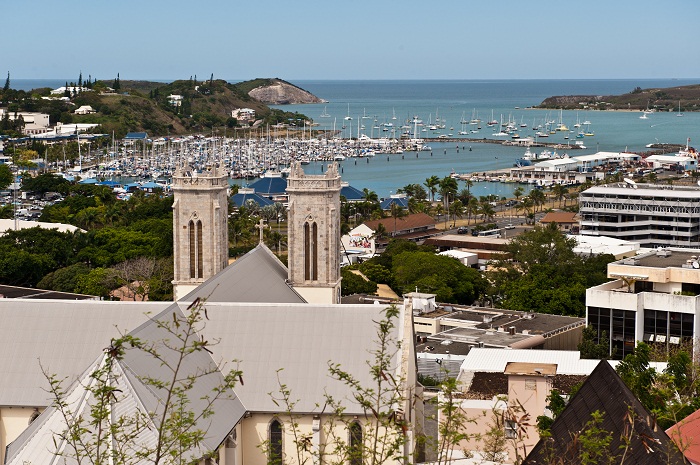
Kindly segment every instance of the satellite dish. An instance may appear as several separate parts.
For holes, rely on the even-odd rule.
[[[629,178],[623,178],[624,182],[630,185],[636,185],[635,181]]]
[[[697,261],[693,261],[692,263],[692,267],[695,269],[700,269],[700,263]]]

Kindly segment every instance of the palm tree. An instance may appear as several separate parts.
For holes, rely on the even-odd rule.
[[[532,201],[534,208],[533,213],[537,211],[537,207],[544,205],[546,198],[545,194],[539,189],[534,189],[527,195]]]
[[[464,207],[462,203],[459,199],[456,199],[450,206],[450,213],[452,214],[453,218],[453,227],[457,226],[456,225],[456,219],[457,217],[462,218],[462,216],[464,212]]]
[[[427,178],[426,179],[424,184],[428,190],[428,191],[430,195],[430,202],[434,201],[434,197],[436,192],[437,192],[437,187],[440,183],[440,179],[435,175],[434,175]]]
[[[400,218],[404,218],[407,214],[404,208],[400,205],[398,203],[392,202],[390,208],[390,215],[394,220],[394,228],[392,236],[396,236],[397,224],[397,220]]]
[[[568,192],[568,190],[564,185],[560,184],[555,184],[551,186],[552,194],[553,192],[555,198],[559,200],[559,205],[561,208],[562,199],[566,200],[566,195]],[[564,206],[566,206],[566,202],[564,202]]]
[[[477,199],[473,197],[471,197],[467,203],[465,208],[468,216],[468,225],[470,224],[471,216],[474,215],[474,216],[478,215],[479,211],[479,203]]]
[[[517,210],[522,210],[526,213],[526,218],[530,218],[529,217],[531,213],[530,209],[534,208],[534,204],[532,199],[529,195],[523,198],[523,200],[516,207]]]
[[[524,189],[520,186],[519,186],[514,189],[513,194],[517,201],[519,201],[520,197],[524,194]]]

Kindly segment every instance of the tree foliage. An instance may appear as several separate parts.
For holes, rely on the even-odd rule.
[[[576,316],[582,316],[585,311],[585,292],[587,288],[607,281],[606,265],[615,258],[609,255],[582,257],[572,252],[576,241],[566,238],[554,224],[544,226],[537,226],[511,240],[507,249],[508,257],[500,259],[488,274],[489,281],[493,284],[491,291],[496,297],[501,307],[509,309]]]

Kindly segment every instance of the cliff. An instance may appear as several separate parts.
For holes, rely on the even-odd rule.
[[[274,79],[258,79],[237,84],[237,87],[247,92],[248,95],[259,101],[269,105],[298,104],[322,103],[326,101],[288,82],[276,78]]]

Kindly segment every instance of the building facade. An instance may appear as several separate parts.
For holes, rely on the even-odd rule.
[[[614,358],[620,359],[632,352],[638,341],[643,341],[662,350],[680,346],[685,343],[692,344],[700,331],[697,315],[700,310],[700,249],[665,248],[613,262],[608,265],[608,277],[616,280],[588,289],[586,293],[587,324],[595,328],[599,341],[605,332],[609,340],[610,351]]]
[[[227,225],[228,211],[228,185],[226,171],[215,166],[205,172],[200,173],[188,166],[181,166],[173,176],[173,190],[174,196],[173,213],[174,267],[173,294],[175,300],[180,299],[223,269],[228,265],[228,229]]]
[[[306,175],[297,161],[293,166],[288,180],[289,208],[288,220],[289,272],[289,281],[298,293],[309,303],[339,303],[341,279],[340,274],[340,198],[341,182],[336,163],[330,164],[324,175]]]
[[[607,236],[640,243],[641,247],[700,247],[700,188],[685,186],[668,186],[641,184],[635,184],[628,182],[593,187],[581,193],[579,198],[580,230],[581,235]]]

